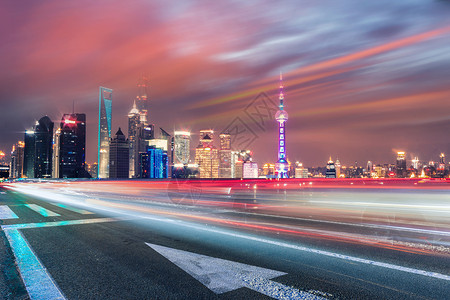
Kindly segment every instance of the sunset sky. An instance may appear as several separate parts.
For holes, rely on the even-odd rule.
[[[377,163],[395,162],[395,150],[406,150],[408,160],[417,155],[421,161],[437,160],[441,151],[450,156],[450,1],[439,0],[353,1],[348,0],[270,1],[153,1],[106,1],[102,0],[52,1],[0,1],[0,150],[9,152],[13,143],[23,139],[23,133],[45,114],[58,123],[63,113],[71,113],[74,100],[76,112],[87,113],[87,162],[96,161],[98,114],[98,86],[113,88],[113,134],[120,127],[127,133],[127,116],[137,92],[136,82],[142,74],[148,75],[150,86],[149,120],[170,133],[175,129],[197,130],[213,128],[218,133],[239,123],[249,131],[234,147],[247,147],[253,150],[256,161],[262,163],[276,161],[276,124],[271,111],[267,118],[253,113],[262,109],[261,103],[277,102],[279,72],[283,71],[286,109],[289,114],[287,126],[287,156],[292,161],[301,161],[308,166],[325,165],[330,155],[345,164],[366,164],[369,159]],[[194,134],[191,143],[192,149],[198,144],[198,134]]]

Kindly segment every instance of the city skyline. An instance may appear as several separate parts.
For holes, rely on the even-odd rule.
[[[447,134],[450,128],[449,49],[450,21],[446,20],[450,9],[448,2],[438,1],[420,4],[410,1],[366,3],[347,2],[339,4],[321,2],[299,5],[279,5],[278,10],[268,13],[269,3],[252,6],[255,19],[245,19],[249,4],[231,4],[234,12],[218,18],[224,4],[187,4],[175,12],[162,5],[148,4],[157,17],[136,23],[127,21],[145,13],[140,4],[127,6],[78,3],[70,5],[49,1],[42,4],[3,4],[0,13],[5,42],[1,49],[1,61],[4,68],[0,71],[1,93],[2,119],[0,149],[7,153],[40,116],[49,115],[54,123],[75,104],[75,111],[87,114],[87,162],[96,161],[97,144],[98,86],[107,86],[114,90],[112,129],[127,128],[127,114],[139,92],[136,84],[142,73],[148,75],[148,122],[171,130],[187,130],[195,134],[200,130],[210,128],[219,133],[262,92],[277,103],[277,79],[279,70],[283,71],[290,118],[288,125],[289,136],[288,157],[291,161],[301,161],[307,166],[323,165],[330,155],[347,164],[357,161],[363,165],[369,160],[380,163],[392,162],[398,150],[406,151],[408,161],[418,156],[421,161],[438,160],[439,154],[450,152]],[[273,137],[277,130],[275,122],[268,122],[261,128],[251,127],[257,136],[248,148],[255,149],[255,159],[259,162],[273,161],[278,149]],[[104,25],[94,17],[100,9],[106,9],[118,22]],[[13,26],[19,21],[12,17],[19,11],[28,18],[19,26]],[[81,26],[67,20],[68,16],[82,20]],[[203,14],[207,19],[196,19],[197,14]],[[198,136],[193,135],[192,140],[196,144]],[[197,34],[199,27],[205,30]],[[125,46],[112,47],[118,43]]]

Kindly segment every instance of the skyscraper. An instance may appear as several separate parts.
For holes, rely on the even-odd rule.
[[[109,161],[110,169],[109,178],[129,178],[129,147],[128,142],[125,136],[119,127],[118,131],[116,133],[115,137],[111,139],[110,146],[110,152]]]
[[[214,134],[212,130],[201,130],[200,133],[200,142],[196,149],[195,163],[199,166],[200,178],[218,178],[219,165],[218,150],[214,147],[213,143],[213,139],[210,135]]]
[[[139,80],[137,85],[138,89],[138,94],[136,98],[136,105],[140,115],[140,122],[146,125],[148,124],[148,79],[144,76],[142,76]]]
[[[160,148],[153,146],[148,146],[146,152],[140,154],[141,173],[140,176],[142,178],[168,178],[168,159],[167,152]]]
[[[98,140],[98,178],[109,178],[109,144],[111,136],[112,103],[112,94],[113,90],[105,87],[99,87],[99,117]]]
[[[231,135],[228,133],[223,133],[219,135],[220,140],[219,161],[219,177],[222,178],[231,178]]]
[[[52,174],[52,152],[53,132],[54,124],[48,116],[43,116],[38,122],[35,129],[35,178],[51,178]]]
[[[326,169],[326,178],[336,178],[336,172],[335,165],[331,158],[331,156],[327,164]]]
[[[24,153],[24,149],[25,145],[23,141],[18,141],[15,145],[14,143],[11,153],[10,178],[19,178],[23,177],[23,173]]]
[[[53,138],[53,154],[52,165],[53,163],[52,170],[52,178],[59,178],[60,174],[59,172],[60,160],[60,142],[61,132],[61,128],[58,128],[55,132]]]
[[[401,151],[397,153],[396,170],[396,174],[398,178],[405,178],[407,169],[406,164],[405,152]]]
[[[190,132],[186,131],[175,131],[174,134],[174,150],[173,163],[176,164],[182,164],[184,165],[189,163],[190,155]]]
[[[151,125],[146,125],[143,123],[139,123],[136,128],[136,137],[134,150],[135,152],[134,156],[135,158],[135,165],[134,169],[135,173],[135,177],[140,177],[142,173],[141,166],[140,153],[146,153],[149,140],[153,139],[155,135],[154,134],[154,125],[150,124]]]
[[[23,169],[24,177],[30,178],[34,178],[35,176],[35,142],[35,133],[34,128],[31,130],[27,130],[25,131],[24,140],[25,145],[24,152],[24,164]]]
[[[130,111],[128,115],[128,130],[129,152],[129,177],[132,178],[136,177],[135,169],[136,163],[136,155],[138,155],[136,150],[137,146],[137,140],[136,142],[137,134],[137,128],[140,122],[140,115],[136,105],[136,100],[133,104],[133,108]]]
[[[288,119],[288,115],[284,108],[284,97],[282,79],[282,75],[280,72],[280,88],[279,99],[280,103],[279,105],[279,109],[275,115],[275,119],[277,120],[278,124],[278,159],[276,163],[276,170],[278,178],[288,178],[289,165],[287,161],[286,154],[286,131],[285,124]]]
[[[88,173],[85,169],[86,131],[86,114],[74,113],[72,114],[64,114],[61,121],[60,126],[59,151],[59,178],[81,178],[88,177]]]

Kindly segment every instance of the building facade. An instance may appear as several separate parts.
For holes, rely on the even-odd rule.
[[[128,131],[129,153],[129,177],[132,178],[136,177],[136,171],[135,173],[136,163],[136,155],[138,155],[137,149],[137,129],[140,122],[140,115],[136,105],[136,101],[135,100],[133,107],[130,111],[128,115]]]
[[[53,132],[54,124],[48,116],[43,116],[38,122],[35,128],[35,178],[52,178],[52,170],[53,136]]]
[[[109,178],[109,144],[111,136],[112,110],[112,96],[113,90],[105,87],[99,87],[99,117],[98,140],[98,178]]]
[[[128,141],[123,133],[120,128],[119,128],[115,136],[111,139],[110,144],[110,148],[109,163],[110,167],[109,178],[129,178],[129,146]]]
[[[59,141],[59,178],[84,178],[89,176],[85,168],[86,160],[86,114],[74,113],[72,114],[64,114],[61,120],[60,126]],[[55,141],[57,141],[58,137],[55,137]]]
[[[232,165],[231,158],[231,135],[228,133],[223,133],[219,135],[220,140],[219,159],[219,178],[231,178],[232,176],[231,163]]]
[[[213,132],[212,130],[210,131],[201,131],[200,134],[201,139],[199,144],[196,149],[195,163],[199,166],[200,178],[219,178],[219,157],[217,148],[213,144],[213,137],[209,135],[211,134],[212,136]]]
[[[11,178],[21,178],[23,177],[23,173],[24,155],[25,143],[22,141],[18,141],[15,145],[14,143],[11,153],[10,177]]]

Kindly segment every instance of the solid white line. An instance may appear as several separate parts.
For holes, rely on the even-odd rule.
[[[0,205],[0,219],[14,219],[19,217],[6,205]]]
[[[205,228],[193,225],[184,225],[186,226],[196,228],[202,230],[226,235],[255,241],[278,246],[306,252],[318,254],[360,263],[382,267],[414,274],[450,281],[450,276],[441,273],[425,271],[423,270],[405,267],[392,264],[375,261],[341,254],[331,252],[317,249],[300,246],[283,242],[276,241],[242,234],[233,233],[215,229]]]
[[[444,274],[417,269],[376,261],[340,254],[322,250],[311,248],[301,246],[273,240],[251,236],[250,235],[227,232],[222,230],[202,227],[198,225],[186,224],[186,221],[176,220],[178,224],[183,221],[182,227],[183,226],[194,228],[200,230],[207,231],[230,236],[250,240],[264,243],[286,248],[288,248],[305,252],[313,253],[336,258],[371,265],[395,270],[409,273],[419,275],[450,281],[450,276]],[[156,217],[148,217],[140,216],[143,218],[157,220],[174,224],[174,220],[169,220]]]
[[[54,212],[40,206],[35,204],[25,204],[25,206],[40,214],[45,217],[58,216],[60,216],[61,215]]]

